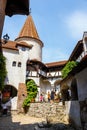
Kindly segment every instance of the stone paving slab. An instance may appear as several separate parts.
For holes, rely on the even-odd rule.
[[[20,114],[20,115],[15,114],[15,115],[8,116],[4,116],[0,117],[0,130],[74,130],[74,128],[72,128],[72,127],[68,125],[64,125],[63,123],[59,124],[61,123],[53,125],[50,127],[39,128],[39,125],[38,124],[43,122],[47,120],[43,118],[37,118],[31,117],[27,115]]]

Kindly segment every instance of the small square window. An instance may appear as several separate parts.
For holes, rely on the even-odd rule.
[[[12,66],[16,66],[16,61],[13,61]]]
[[[18,62],[18,67],[21,67],[21,62]]]

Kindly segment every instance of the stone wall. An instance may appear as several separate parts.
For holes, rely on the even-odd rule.
[[[72,123],[72,125],[78,129],[78,130],[82,130],[81,124],[79,120],[80,120],[80,116],[79,118],[78,115],[77,109],[78,111],[77,105],[74,106],[76,106],[74,110],[71,103],[71,106],[62,105],[62,103],[48,103],[42,102],[44,103],[31,103],[30,106],[29,110],[27,114],[30,116],[36,117],[39,118],[43,118],[47,119],[50,123],[61,123],[61,122],[65,124]],[[71,120],[69,119],[73,119],[73,121]],[[76,103],[75,101],[74,105]],[[68,107],[70,108],[67,108]]]
[[[44,103],[31,103],[30,106],[28,113],[29,116],[38,117],[38,118],[42,117],[46,118],[47,117],[51,117],[49,118],[54,117],[56,117],[52,119],[55,119],[56,121],[60,121],[61,122],[62,120],[62,123],[65,119],[65,114],[66,116],[65,111],[65,107],[62,105],[57,104],[59,103],[48,103],[42,102]]]
[[[58,105],[58,103],[46,103],[42,102],[44,103],[31,103],[30,106],[28,113],[30,116],[41,117],[51,116],[55,116],[59,114],[57,113],[64,113],[64,108],[63,107]]]

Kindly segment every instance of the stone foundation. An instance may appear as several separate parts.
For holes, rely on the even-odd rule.
[[[59,113],[65,114],[63,106],[59,106],[58,103],[46,103],[42,102],[44,103],[31,103],[30,106],[28,113],[30,116],[38,117],[42,117],[53,116],[58,116]]]
[[[68,120],[67,120],[65,108],[62,104],[62,102],[60,106],[59,104],[61,103],[57,104],[59,103],[48,103],[42,102],[44,103],[31,103],[30,106],[29,110],[27,114],[30,116],[36,117],[39,118],[44,118],[48,120],[52,123],[54,123],[63,122],[68,124]]]

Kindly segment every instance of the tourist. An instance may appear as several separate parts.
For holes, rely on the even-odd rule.
[[[43,102],[43,95],[41,93],[40,98],[40,102]]]
[[[51,101],[54,101],[54,97],[55,93],[52,89],[51,94]]]
[[[49,90],[48,93],[48,101],[49,103],[51,98],[50,95],[51,97]]]

